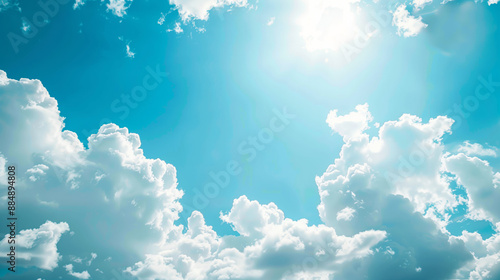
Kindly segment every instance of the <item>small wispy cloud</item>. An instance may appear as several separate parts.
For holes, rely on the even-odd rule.
[[[109,2],[110,3],[106,4],[108,10],[109,10],[114,14],[119,17],[124,17],[122,16],[126,15],[126,10],[130,7],[130,3],[127,4],[127,2],[130,2],[132,1],[122,0],[109,0]]]
[[[88,271],[78,272],[74,272],[73,269],[73,265],[71,264],[67,264],[69,265],[64,266],[69,275],[73,276],[79,279],[89,279],[90,277],[90,273],[89,275]]]
[[[85,0],[75,0],[75,2],[73,6],[73,9],[77,9],[85,4]]]
[[[176,26],[172,29],[168,29],[167,32],[174,32],[178,34],[184,32],[184,31],[181,26],[180,22],[176,22],[175,25]]]
[[[458,151],[464,153],[469,156],[485,156],[496,157],[497,155],[496,151],[493,149],[483,147],[481,144],[475,143],[470,143],[469,141],[465,141],[462,145],[459,146]]]
[[[31,26],[30,23],[29,23],[25,20],[23,18],[22,25],[21,29],[24,34],[26,34],[31,30]]]
[[[135,57],[135,53],[131,51],[130,44],[129,42],[126,46],[126,51],[127,57],[133,58]]]
[[[92,252],[91,254],[91,258],[90,259],[87,263],[87,266],[89,266],[93,263],[91,262],[97,258],[97,254]]]
[[[161,14],[161,15],[157,22],[159,25],[163,25],[163,24],[165,21],[166,14],[162,13]]]
[[[275,17],[271,17],[267,23],[268,27],[269,26],[273,25],[275,21]]]
[[[0,12],[4,11],[8,9],[12,6],[12,3],[8,0],[0,0]]]

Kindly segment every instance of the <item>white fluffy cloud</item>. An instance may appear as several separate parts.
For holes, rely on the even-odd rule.
[[[15,239],[15,248],[16,258],[22,260],[17,262],[18,265],[28,267],[33,266],[47,270],[52,270],[57,267],[60,256],[57,246],[62,234],[69,231],[69,226],[66,222],[54,223],[48,220],[38,228],[23,230],[19,231],[19,232]],[[0,252],[3,257],[10,251],[6,251],[12,244],[8,244],[9,234],[7,234],[0,242]]]
[[[454,243],[458,240],[463,241],[468,249],[474,254],[474,260],[468,263],[456,272],[456,277],[458,279],[481,280],[496,279],[500,278],[500,236],[498,233],[485,240],[477,233],[473,232],[463,231],[461,236],[451,238],[451,242]]]
[[[194,211],[188,221],[188,229],[184,234],[182,226],[173,225],[182,208],[178,201],[183,193],[177,188],[176,169],[162,160],[145,158],[141,149],[139,136],[113,124],[103,125],[98,132],[88,138],[88,148],[84,148],[74,133],[64,130],[63,118],[59,114],[56,100],[51,97],[39,81],[24,79],[19,81],[8,79],[5,72],[0,72],[0,91],[2,122],[1,136],[7,139],[0,144],[3,165],[15,161],[19,176],[18,183],[29,196],[23,196],[23,209],[28,213],[39,213],[33,220],[43,217],[66,218],[73,228],[68,243],[77,244],[58,249],[67,256],[55,255],[42,263],[32,256],[28,264],[52,269],[57,267],[57,259],[62,258],[70,261],[76,257],[96,252],[104,257],[100,264],[110,257],[115,262],[124,264],[146,255],[145,259],[128,268],[127,274],[143,279],[204,279],[242,279],[279,278],[286,274],[294,275],[323,273],[330,274],[342,264],[371,255],[374,246],[386,237],[384,230],[366,230],[350,237],[337,235],[335,229],[324,226],[308,226],[306,220],[294,221],[285,218],[283,213],[275,204],[262,205],[243,196],[236,200],[230,212],[221,216],[222,220],[231,224],[241,235],[220,237],[205,222],[201,213]],[[310,256],[326,256],[318,265],[319,272],[302,263]],[[76,273],[71,264],[64,266],[70,275],[77,277],[91,277],[87,270]],[[16,142],[6,132],[13,130]],[[97,258],[89,264],[97,263]]]
[[[268,205],[261,205],[256,201],[249,201],[245,195],[235,200],[233,207],[229,214],[220,216],[222,220],[233,225],[234,230],[245,236],[254,235],[261,233],[266,225],[273,224],[279,224],[283,222],[284,218],[284,214],[273,202]]]
[[[415,36],[420,33],[428,25],[422,22],[422,17],[415,17],[411,15],[407,9],[405,4],[401,4],[393,13],[393,25],[397,27],[398,31],[397,30],[398,35],[406,37],[410,37]]]
[[[132,267],[127,268],[127,272],[142,279],[277,279],[295,277],[302,274],[315,274],[320,273],[332,275],[344,265],[356,259],[361,259],[373,253],[372,247],[387,237],[384,231],[368,230],[350,237],[337,235],[334,229],[324,226],[308,226],[307,220],[294,221],[283,217],[283,212],[273,204],[262,205],[243,196],[234,200],[232,210],[226,215],[220,215],[223,220],[230,223],[240,236],[231,236],[219,237],[205,222],[200,212],[194,212],[190,218],[187,232],[176,237],[174,242],[168,242],[159,254],[148,255],[145,260],[137,263]]]
[[[18,81],[7,78],[5,72],[0,71],[0,112],[1,122],[0,136],[5,138],[0,144],[0,164],[5,165],[15,164],[17,173],[17,187],[26,195],[18,196],[19,204],[23,205],[17,213],[31,218],[23,222],[23,226],[41,224],[40,219],[63,220],[70,224],[75,235],[70,236],[71,243],[78,241],[82,245],[72,246],[64,252],[73,255],[88,255],[92,252],[119,260],[141,256],[163,239],[175,227],[173,224],[182,208],[178,201],[182,196],[182,191],[177,188],[176,170],[173,166],[158,159],[148,159],[143,154],[139,137],[125,128],[121,128],[113,124],[103,125],[97,134],[91,135],[88,139],[88,148],[84,148],[75,133],[65,130],[63,120],[59,113],[56,100],[51,97],[39,81],[24,79]],[[39,266],[36,258],[29,258],[35,263],[25,262],[27,264]],[[44,267],[54,268],[58,262],[52,262]],[[2,207],[6,207],[6,199],[0,201]]]
[[[450,184],[451,179],[466,188],[469,213],[481,211],[482,215],[497,223],[499,215],[495,187],[500,181],[500,174],[494,172],[487,162],[460,153],[456,155],[447,154],[442,139],[444,134],[451,133],[452,120],[446,117],[437,117],[424,123],[417,116],[403,115],[398,121],[389,121],[380,126],[377,136],[371,137],[365,132],[373,118],[366,104],[355,107],[355,111],[342,116],[332,110],[326,121],[345,141],[339,156],[323,175],[316,179],[321,200],[318,210],[325,225],[309,226],[306,220],[294,221],[286,218],[283,212],[273,203],[263,205],[244,196],[234,200],[232,209],[226,214],[221,214],[221,219],[230,224],[239,236],[219,236],[205,223],[202,214],[195,211],[190,218],[187,232],[178,231],[157,253],[150,255],[125,271],[141,279],[164,279],[162,274],[176,275],[170,279],[323,279],[449,279],[495,279],[500,271],[500,239],[497,234],[486,240],[476,233],[465,232],[459,237],[452,237],[445,228],[449,217],[447,213],[459,205],[461,199],[452,193]]]
[[[500,222],[500,206],[498,202],[500,198],[500,193],[498,189],[500,186],[500,173],[494,171],[487,161],[474,157],[470,157],[464,154],[447,156],[444,160],[444,167],[446,171],[450,172],[456,176],[457,183],[465,187],[469,198],[468,205],[472,216],[482,219],[489,219],[494,222]]]
[[[230,6],[243,7],[248,5],[247,0],[169,0],[170,4],[175,6],[179,13],[181,17],[184,21],[188,21],[192,19],[197,20],[208,20],[210,10],[217,8],[221,8],[226,6]]]
[[[397,121],[389,121],[380,126],[378,135],[372,138],[364,132],[373,118],[369,112],[367,105],[356,106],[356,111],[338,117],[338,111],[332,111],[327,119],[331,128],[343,137],[345,143],[341,150],[340,155],[324,174],[316,179],[321,200],[318,210],[324,223],[336,229],[339,234],[351,235],[370,229],[382,229],[387,232],[388,238],[374,255],[356,263],[355,267],[346,267],[337,275],[338,279],[446,279],[454,274],[456,270],[471,260],[471,255],[462,243],[449,244],[449,237],[429,214],[435,212],[445,216],[445,211],[457,206],[457,200],[450,190],[448,180],[441,171],[444,146],[441,142],[442,136],[450,131],[453,121],[445,117],[438,117],[426,123],[416,116],[404,115]]]
[[[338,116],[338,110],[334,110],[329,113],[326,121],[330,128],[342,136],[346,142],[352,138],[358,138],[362,135],[365,130],[369,128],[368,123],[372,121],[373,118],[368,110],[368,104],[365,104],[356,106],[356,111],[348,114],[344,116]]]

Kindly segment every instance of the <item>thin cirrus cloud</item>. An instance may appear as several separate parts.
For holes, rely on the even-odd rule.
[[[103,125],[96,134],[90,136],[85,148],[73,132],[66,130],[55,99],[51,97],[39,80],[9,80],[5,72],[0,72],[1,127],[0,164],[4,167],[15,161],[18,172],[18,188],[31,195],[20,197],[25,213],[44,213],[32,219],[30,229],[24,228],[18,239],[23,266],[69,275],[83,279],[92,278],[95,273],[110,275],[116,271],[138,279],[329,279],[462,279],[484,275],[498,277],[500,270],[498,234],[484,240],[479,235],[465,231],[459,236],[452,236],[446,229],[451,211],[463,203],[467,209],[467,218],[488,220],[493,224],[500,222],[500,211],[494,191],[500,183],[500,175],[484,160],[462,152],[451,154],[447,152],[442,136],[451,132],[452,119],[442,115],[424,122],[416,116],[406,114],[394,121],[387,121],[379,126],[377,135],[372,137],[367,132],[373,119],[367,104],[358,105],[353,112],[342,115],[336,109],[327,116],[327,124],[343,138],[344,144],[338,157],[316,181],[320,200],[318,211],[323,225],[309,225],[306,219],[290,220],[274,203],[262,204],[245,196],[234,199],[231,210],[220,215],[221,220],[229,224],[239,235],[221,236],[206,224],[202,212],[192,211],[186,228],[176,223],[183,208],[179,201],[184,193],[177,187],[176,168],[160,159],[149,159],[144,156],[139,136],[113,124]],[[466,189],[467,194],[460,196],[453,192],[451,180]],[[83,262],[86,256],[92,256],[90,262]]]
[[[8,0],[0,0],[0,12],[5,11],[12,7],[14,4],[13,5],[12,1]]]

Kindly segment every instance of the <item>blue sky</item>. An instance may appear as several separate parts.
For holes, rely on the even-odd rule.
[[[498,157],[500,118],[498,51],[500,10],[496,3],[465,1],[436,2],[366,1],[253,1],[236,0],[104,1],[40,1],[53,4],[44,22],[42,5],[31,1],[0,0],[0,67],[9,79],[0,90],[3,99],[2,126],[0,152],[6,166],[16,164],[19,170],[19,230],[50,228],[56,247],[55,264],[19,260],[19,272],[9,274],[4,263],[0,274],[15,279],[68,277],[100,279],[116,278],[115,272],[137,279],[298,279],[293,277],[328,279],[380,279],[383,269],[391,270],[402,263],[413,270],[394,271],[394,279],[492,279],[500,272],[500,252],[495,249],[499,208],[486,198],[494,199],[500,179]],[[357,238],[365,240],[342,259],[336,255],[312,269],[303,267],[289,276],[284,273],[303,261],[282,259],[293,250],[298,260],[312,256],[321,246],[305,249],[276,248],[275,255],[266,255],[265,245],[279,232],[290,235],[288,221],[300,229],[300,218],[309,220],[302,242],[319,239],[314,235],[320,226],[349,245]],[[154,230],[144,226],[142,213],[135,229],[129,229],[125,218],[112,222],[119,213],[128,213],[116,193],[128,193],[134,207],[142,195],[152,210],[183,207],[163,216],[163,224]],[[402,209],[399,221],[414,219],[424,233],[436,237],[430,244],[443,245],[441,253],[458,258],[437,268],[423,260],[434,252],[430,249],[417,250],[419,239],[408,245],[405,240],[415,233],[410,225],[389,221],[391,209]],[[201,270],[186,269],[175,256],[172,262],[167,252],[183,252],[182,240],[198,240],[187,228],[189,216],[195,229],[201,216],[203,233],[212,238],[207,255],[194,257],[185,253]],[[397,181],[379,187],[378,176],[401,168],[401,158],[416,152],[413,141],[429,145],[432,154]],[[40,92],[18,81],[23,78],[40,80],[57,106],[38,103],[51,113],[10,112],[30,103]],[[97,220],[112,225],[102,244],[81,239],[89,233],[94,215],[103,215]],[[229,163],[239,173],[228,176],[227,187],[216,186],[217,194],[207,198],[207,185],[217,183],[211,173],[227,172]],[[168,197],[158,203],[148,190],[140,194],[144,185],[164,184]],[[333,187],[365,198],[351,205],[345,198],[333,197]],[[105,198],[117,204],[114,209],[108,202],[78,200],[79,195],[89,200],[93,191],[106,193]],[[117,250],[112,244],[114,229],[123,235],[124,248]],[[338,187],[331,177],[338,173],[354,181]],[[144,249],[127,238],[146,233]],[[232,261],[225,271],[213,268],[224,256]],[[148,173],[172,176],[179,185],[167,183]],[[384,212],[374,225],[362,219]],[[140,148],[123,143],[135,143],[130,133],[140,136]],[[353,178],[373,171],[372,181]],[[405,114],[420,117],[421,121],[399,118]],[[85,265],[93,253],[98,254],[93,265]],[[161,251],[149,247],[162,239]],[[57,109],[64,118],[64,130],[60,126]],[[50,141],[49,130],[62,137]],[[350,174],[365,163],[369,169]],[[71,140],[61,131],[77,133]],[[111,179],[100,186],[98,176]],[[114,162],[116,153],[123,156],[121,163]],[[377,147],[381,147],[385,157],[378,156]],[[470,164],[484,171],[474,173]],[[88,141],[89,136],[95,140],[94,149]],[[62,201],[76,203],[74,209]],[[408,257],[405,252],[413,252],[417,257]],[[42,176],[31,180],[30,173]],[[52,129],[40,128],[53,123]]]

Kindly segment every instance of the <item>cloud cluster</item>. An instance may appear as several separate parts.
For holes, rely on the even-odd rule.
[[[0,71],[0,137],[5,140],[0,143],[0,178],[5,178],[5,165],[16,165],[18,190],[26,194],[18,197],[26,227],[19,234],[19,258],[23,259],[23,265],[83,279],[114,275],[119,272],[138,279],[370,279],[495,279],[500,271],[500,238],[498,233],[485,240],[477,233],[464,231],[461,236],[451,236],[446,227],[450,222],[450,216],[460,205],[467,208],[466,218],[487,220],[493,224],[500,223],[499,194],[500,176],[487,161],[473,156],[484,149],[467,143],[456,153],[451,153],[442,139],[451,132],[452,119],[442,115],[425,122],[418,117],[406,114],[395,120],[381,124],[375,137],[367,133],[373,118],[367,104],[357,106],[353,112],[342,115],[336,109],[328,115],[326,122],[344,141],[339,156],[316,181],[320,200],[317,208],[324,225],[310,225],[306,219],[290,220],[274,203],[262,204],[243,196],[235,199],[229,212],[220,214],[221,221],[226,222],[236,231],[236,235],[221,236],[206,224],[202,213],[195,211],[189,217],[187,227],[174,224],[183,208],[179,202],[183,192],[177,188],[176,169],[162,160],[145,158],[139,136],[113,124],[103,125],[96,134],[89,136],[86,148],[72,132],[66,130],[55,99],[51,97],[39,81],[26,79],[16,80],[8,79],[5,72]],[[466,190],[465,195],[454,194],[451,182]],[[0,243],[1,256],[5,256],[7,236]],[[0,207],[5,207],[7,199],[0,199]]]
[[[454,237],[446,230],[450,212],[464,202],[471,216],[497,222],[498,210],[494,202],[498,200],[495,191],[500,178],[485,161],[461,153],[454,155],[448,153],[442,139],[445,134],[450,133],[453,120],[446,117],[437,117],[425,123],[417,116],[403,115],[398,121],[389,121],[380,126],[377,137],[370,137],[366,132],[373,118],[368,109],[368,104],[357,106],[355,111],[341,116],[336,109],[327,116],[327,124],[346,141],[339,156],[323,175],[316,179],[321,200],[318,210],[325,225],[309,226],[305,220],[294,221],[287,219],[275,204],[262,205],[244,196],[234,200],[232,210],[220,217],[239,233],[238,237],[219,237],[202,222],[196,223],[205,229],[204,243],[204,254],[186,257],[193,266],[185,272],[179,270],[178,256],[190,249],[168,249],[159,254],[152,255],[126,270],[133,275],[155,275],[149,279],[162,279],[155,272],[171,269],[178,272],[179,279],[197,279],[198,275],[206,275],[200,279],[316,279],[396,279],[495,279],[499,269],[499,248],[496,244],[497,235],[484,241],[479,234],[464,232],[462,236]],[[455,195],[450,185],[451,180],[468,190],[466,199]],[[191,222],[188,233],[176,240],[193,240]],[[197,217],[201,222],[201,213],[194,213],[190,219]],[[216,264],[222,266],[225,274],[216,268]],[[241,270],[249,272],[242,277]]]
[[[210,11],[215,8],[230,7],[234,6],[239,7],[243,7],[248,5],[247,0],[169,0],[170,4],[175,6],[179,13],[183,21],[196,20],[208,20]]]
[[[16,185],[19,193],[26,194],[17,196],[18,204],[24,205],[17,213],[31,218],[23,223],[36,227],[50,217],[50,221],[59,221],[70,226],[75,234],[69,237],[76,244],[64,252],[68,255],[89,255],[92,251],[117,260],[142,256],[148,249],[163,241],[174,225],[182,208],[178,201],[182,196],[183,192],[177,188],[176,168],[158,159],[149,159],[144,156],[138,135],[112,124],[103,125],[98,132],[88,138],[88,148],[84,148],[74,132],[64,130],[63,118],[59,114],[57,103],[38,80],[21,79],[19,81],[8,79],[5,72],[0,71],[0,116],[2,120],[0,134],[5,140],[0,143],[0,165],[16,165],[17,177]],[[57,267],[57,258],[52,260],[51,265],[28,264],[47,269]],[[53,240],[41,240],[51,246],[55,246]],[[7,198],[3,197],[0,204],[6,208]]]
[[[334,229],[323,225],[317,226],[309,226],[307,220],[295,221],[285,218],[283,212],[272,203],[264,206],[243,196],[234,200],[232,210],[227,214],[221,214],[221,219],[231,224],[240,235],[220,237],[206,224],[200,212],[194,212],[188,220],[188,231],[176,237],[174,242],[168,242],[159,254],[148,255],[145,260],[137,263],[132,267],[127,268],[127,272],[141,279],[278,279],[296,277],[305,273],[312,275],[322,274],[333,275],[334,271],[355,260],[365,258],[373,253],[372,247],[387,237],[384,231],[367,230],[351,237],[337,235]]]
[[[369,122],[373,119],[366,104],[355,107],[357,111],[341,116],[337,116],[337,111],[332,111],[327,119],[329,126],[343,137],[345,143],[339,156],[322,176],[316,178],[321,201],[318,207],[320,216],[326,225],[334,227],[341,234],[350,235],[368,229],[378,229],[387,231],[388,238],[380,244],[383,249],[379,251],[372,257],[358,263],[358,269],[344,269],[338,279],[447,279],[471,259],[471,255],[462,244],[458,242],[451,244],[448,236],[434,219],[435,212],[444,216],[447,209],[451,209],[457,205],[457,201],[450,189],[448,181],[441,172],[441,163],[444,147],[441,141],[444,134],[449,132],[453,121],[445,117],[439,117],[424,123],[417,116],[403,115],[398,121],[389,121],[380,126],[377,136],[371,138],[366,132]]]
[[[8,139],[0,144],[2,165],[15,163],[18,174],[18,187],[31,195],[19,197],[25,213],[38,213],[31,224],[35,225],[41,217],[62,221],[60,225],[71,226],[72,234],[68,238],[71,245],[57,248],[59,238],[39,239],[40,248],[51,248],[52,252],[60,251],[63,256],[55,255],[42,263],[33,257],[27,258],[26,264],[44,269],[56,269],[60,260],[74,260],[95,252],[114,261],[120,270],[124,270],[125,265],[146,255],[145,259],[126,269],[127,274],[143,279],[191,279],[202,279],[206,276],[213,279],[279,278],[286,274],[294,275],[305,272],[314,274],[321,269],[330,274],[328,267],[335,267],[372,254],[372,247],[386,237],[385,232],[380,230],[366,230],[350,237],[337,235],[335,229],[324,226],[308,226],[306,220],[294,221],[285,218],[283,213],[275,204],[262,205],[243,196],[236,200],[230,212],[220,217],[241,235],[220,237],[205,222],[201,213],[194,211],[189,219],[187,231],[182,227],[173,224],[182,208],[178,201],[183,193],[177,188],[176,169],[160,159],[147,159],[140,148],[139,136],[113,124],[102,125],[97,134],[89,136],[86,149],[74,133],[66,130],[55,99],[51,97],[40,81],[24,79],[18,81],[7,78],[5,71],[0,73],[0,91],[2,122],[1,136]],[[92,277],[91,272],[73,266],[84,264],[84,260],[63,266],[68,274],[81,278]],[[315,269],[303,265],[310,255],[328,255]],[[105,270],[100,260],[100,271]],[[89,266],[97,263],[97,258]]]

